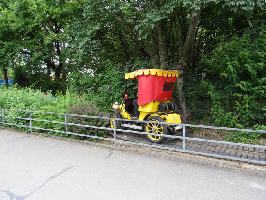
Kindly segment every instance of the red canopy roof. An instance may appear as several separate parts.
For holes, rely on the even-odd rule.
[[[178,75],[178,71],[171,71],[152,69],[147,69],[145,70],[138,70],[138,71],[126,74],[125,78],[128,79],[137,79],[138,81],[138,104],[140,105],[144,105],[149,103],[153,101],[162,101],[162,102],[166,101],[171,100],[174,87],[174,81],[175,83]]]

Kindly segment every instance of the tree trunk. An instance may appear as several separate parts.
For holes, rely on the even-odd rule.
[[[124,51],[123,50],[124,54],[124,58],[125,62],[127,62],[131,60],[131,54],[129,48],[129,46],[125,39],[124,40],[123,34],[124,33],[120,32],[118,33],[121,45]]]
[[[160,64],[160,68],[163,69],[167,68],[167,50],[165,38],[163,28],[162,22],[158,22],[160,23],[157,25],[158,41],[158,49]]]
[[[50,76],[51,74],[52,69],[49,64],[48,66],[47,64],[47,76]]]
[[[149,43],[144,44],[146,45],[146,48],[149,53],[152,67],[154,68],[156,66],[160,66],[160,61],[158,51],[159,51],[158,48],[158,37],[157,30],[154,30],[151,35],[151,41],[150,45]]]
[[[62,73],[62,80],[65,82],[67,78],[67,72],[65,68],[63,68]]]
[[[62,58],[61,60],[61,55],[60,42],[55,42],[55,45],[56,53],[59,59],[59,63],[57,67],[56,65],[55,72],[55,80],[60,80],[61,78],[61,74],[64,66],[63,65]]]
[[[122,12],[123,11],[120,11],[117,16],[116,18],[117,22],[119,28],[117,30],[117,34],[119,38],[121,46],[123,49],[124,54],[124,58],[125,62],[127,62],[131,60],[132,56],[130,52],[130,48],[128,43],[125,37],[124,31],[126,31],[122,28],[124,27],[124,23],[126,20],[125,21],[124,16]]]
[[[177,95],[178,103],[182,111],[182,116],[183,122],[187,122],[187,121],[189,114],[188,110],[187,109],[184,94],[183,89],[184,79],[183,81],[184,72],[184,68],[187,67],[188,62],[189,58],[189,52],[193,43],[194,38],[200,19],[200,10],[196,11],[194,11],[191,15],[190,21],[187,33],[186,35],[186,39],[180,53],[179,68],[179,69],[181,73],[180,77],[178,78],[177,85],[177,90],[178,94]]]
[[[47,75],[50,76],[53,69],[54,71],[55,68],[55,64],[52,60],[51,62],[51,59],[49,59],[45,60],[45,61],[47,68]]]
[[[194,11],[191,15],[190,21],[187,33],[186,34],[186,39],[183,46],[181,51],[180,60],[179,64],[183,65],[185,68],[188,62],[189,56],[189,52],[193,43],[195,34],[197,30],[197,27],[199,23],[200,19],[200,10],[196,11]]]
[[[182,120],[184,123],[187,122],[188,116],[189,115],[187,110],[186,103],[183,91],[183,82],[184,84],[183,77],[183,71],[184,70],[180,69],[179,70],[181,73],[177,80],[177,98],[178,104],[181,110],[182,114]]]
[[[54,45],[56,54],[58,56],[59,60],[58,59],[59,63],[57,67],[56,65],[54,72],[55,70],[55,80],[61,80],[61,76],[63,68],[64,68],[64,64],[62,60],[61,49],[61,43],[60,41],[56,41]],[[60,34],[61,32],[61,28],[57,21],[55,21],[54,32],[56,34]]]
[[[2,70],[3,74],[3,78],[5,82],[5,86],[8,87],[9,87],[8,75],[8,71],[7,68],[4,67]]]
[[[55,68],[55,80],[61,80],[61,75],[63,67],[63,65],[60,61],[59,65]]]

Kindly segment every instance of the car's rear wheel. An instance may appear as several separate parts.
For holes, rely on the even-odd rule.
[[[147,138],[150,142],[157,143],[162,143],[166,137],[163,136],[167,134],[167,125],[159,123],[165,121],[161,118],[157,116],[151,116],[146,120],[149,121],[145,124],[144,129],[146,133],[147,131]]]

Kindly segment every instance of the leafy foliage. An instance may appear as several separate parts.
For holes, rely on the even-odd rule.
[[[141,68],[152,68],[175,69],[181,65],[184,69],[184,84],[179,84],[178,93],[174,94],[176,100],[182,101],[183,90],[193,120],[205,120],[219,125],[245,127],[251,127],[265,123],[265,47],[265,25],[266,9],[264,0],[156,0],[152,1],[148,0],[125,1],[119,0],[98,1],[90,0],[0,0],[0,73],[8,71],[8,76],[11,72],[17,87],[28,87],[39,90],[24,89],[26,93],[32,95],[24,97],[17,88],[9,92],[1,90],[0,106],[12,108],[48,110],[62,112],[72,106],[72,101],[77,98],[76,93],[95,103],[101,111],[110,109],[112,103],[120,100],[124,90],[123,73]],[[128,83],[128,90],[132,96],[136,94],[134,83]],[[44,98],[41,92],[48,92],[50,98]],[[12,95],[17,95],[21,100],[16,99]],[[10,100],[4,99],[5,94]],[[185,102],[178,102],[183,106]]]
[[[96,103],[102,110],[109,110],[113,102],[121,100],[122,94],[124,91],[124,72],[115,67],[110,64],[106,64],[102,71],[98,72],[91,71],[87,72],[85,76],[83,72],[79,72],[73,73],[70,76],[69,84],[71,92],[81,94],[86,94],[87,99],[91,101]]]
[[[17,119],[17,117],[27,118],[31,116],[34,119],[32,123],[33,126],[45,129],[52,129],[61,131],[65,131],[65,125],[57,123],[47,122],[41,121],[44,120],[60,122],[64,122],[65,120],[63,115],[49,114],[45,112],[66,113],[70,113],[75,112],[78,110],[80,111],[74,114],[89,115],[96,115],[99,113],[97,107],[89,102],[85,100],[85,98],[74,95],[67,92],[66,95],[60,95],[56,97],[53,96],[49,93],[42,93],[41,91],[29,89],[23,89],[23,90],[15,88],[5,89],[7,88],[0,88],[0,108],[9,109],[5,111],[5,121],[10,123],[14,123],[22,125],[29,125],[27,120]],[[90,131],[88,129],[84,129],[83,132],[85,134],[91,134],[105,136],[106,132],[102,132]],[[96,126],[100,124],[102,125],[106,122],[97,120],[87,120],[87,124]],[[82,124],[84,120],[68,117],[69,122],[73,122]],[[76,130],[74,126],[69,127],[69,131]],[[68,136],[65,134],[60,134],[55,135]],[[37,111],[32,113],[27,111]],[[56,133],[51,132],[52,135]]]
[[[261,134],[257,133],[252,133],[236,132],[232,132],[228,134],[227,134],[225,139],[228,141],[241,143],[252,144],[260,144],[262,136]]]
[[[236,126],[242,127],[245,126],[253,126],[257,124],[262,124],[265,117],[265,94],[266,84],[264,76],[266,60],[265,62],[266,50],[265,45],[266,41],[265,26],[255,32],[253,31],[249,31],[241,37],[236,37],[229,42],[222,44],[216,48],[211,56],[203,60],[203,66],[205,66],[208,74],[208,79],[205,84],[211,99],[212,105],[212,114],[215,123],[219,125]]]

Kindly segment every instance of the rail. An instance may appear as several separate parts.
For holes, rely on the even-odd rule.
[[[156,144],[148,142],[142,137],[148,134],[155,135],[154,133],[150,133],[135,130],[116,127],[116,122],[131,123],[142,125],[150,122],[148,121],[130,120],[117,118],[112,118],[115,126],[112,128],[107,126],[110,119],[110,117],[104,116],[96,116],[73,114],[49,112],[24,110],[4,109],[0,109],[0,126],[8,126],[22,128],[31,132],[35,130],[44,132],[55,133],[63,135],[71,135],[75,136],[108,141],[113,143],[113,145],[120,144],[130,144],[167,150],[172,151],[176,151],[198,155],[245,162],[263,165],[266,165],[266,145],[248,144],[238,143],[226,141],[195,137],[190,137],[187,130],[188,128],[209,129],[215,130],[244,132],[248,134],[252,134],[257,133],[266,135],[266,130],[259,130],[209,126],[205,125],[183,124],[172,124],[161,122],[159,123],[169,126],[175,126],[179,125],[181,128],[181,134],[170,135],[170,134],[162,135],[169,141],[163,144]],[[100,131],[108,131],[109,134],[99,134]],[[127,139],[120,136],[127,136]],[[96,130],[97,131],[92,133],[92,130]],[[156,136],[162,136],[157,134],[156,134]]]

